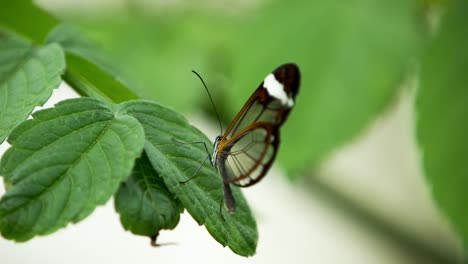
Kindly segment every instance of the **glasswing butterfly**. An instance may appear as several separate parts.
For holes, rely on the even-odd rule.
[[[212,165],[217,169],[223,180],[224,199],[227,209],[231,212],[236,211],[236,203],[230,187],[230,183],[242,187],[248,187],[258,182],[265,176],[276,157],[280,141],[280,127],[286,120],[295,103],[295,98],[298,92],[300,81],[300,72],[297,64],[289,63],[280,66],[267,76],[247,101],[243,107],[233,120],[226,131],[216,138],[213,145],[214,149],[212,156],[208,153]],[[195,174],[194,177],[206,161],[206,158]],[[200,76],[194,72],[203,81]]]

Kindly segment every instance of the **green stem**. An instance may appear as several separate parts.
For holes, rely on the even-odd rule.
[[[93,63],[77,55],[67,52],[66,55],[67,68],[63,79],[74,88],[80,94],[101,99],[112,102],[117,103],[129,100],[138,99],[138,96],[120,82]]]

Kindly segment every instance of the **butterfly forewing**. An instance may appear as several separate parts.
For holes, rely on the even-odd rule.
[[[257,122],[264,122],[279,126],[285,119],[290,108],[287,108],[278,101],[270,98],[267,92],[261,85],[252,96],[230,126],[223,136],[222,140],[228,140],[252,125]]]
[[[230,125],[220,140],[218,149],[216,154],[216,165],[222,176],[225,183],[231,183],[243,187],[249,186],[259,181],[267,172],[275,158],[279,144],[279,127],[283,124],[294,104],[298,89],[300,77],[298,67],[294,64],[286,64],[277,68],[273,73],[269,74],[252,95]]]

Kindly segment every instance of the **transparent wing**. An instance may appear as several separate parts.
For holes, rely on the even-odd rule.
[[[278,131],[275,127],[268,123],[262,122],[257,122],[252,126],[242,131],[221,146],[221,156],[219,156],[217,166],[225,182],[234,184],[242,187],[246,187],[256,183],[265,175],[275,158],[279,142],[279,138]]]
[[[231,183],[243,187],[252,185],[259,181],[265,175],[275,159],[279,144],[279,128],[285,121],[294,105],[296,96],[298,92],[300,79],[299,68],[294,64],[283,64],[267,76],[251,96],[238,114],[234,119],[219,141],[219,145],[215,154],[217,168],[222,176],[225,183]]]
[[[265,122],[277,125],[279,124],[281,117],[279,113],[284,110],[281,108],[281,104],[277,101],[273,100],[266,104],[262,104],[259,100],[253,99],[255,100],[249,100],[248,104],[245,105],[243,109],[225,134],[225,139],[229,140],[241,131],[245,129],[252,124],[256,122]],[[257,92],[253,96],[259,95]]]

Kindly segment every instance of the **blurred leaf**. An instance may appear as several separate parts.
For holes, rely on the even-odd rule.
[[[421,148],[424,167],[433,196],[441,209],[447,215],[467,247],[468,244],[468,213],[466,209],[468,178],[467,156],[468,152],[468,143],[466,139],[468,134],[468,76],[467,72],[468,66],[468,28],[466,22],[468,11],[468,5],[466,1],[454,1],[452,8],[445,16],[438,33],[423,61],[421,72],[421,84],[417,94],[416,102],[417,122],[417,137]]]
[[[53,28],[47,37],[46,42],[49,43],[56,43],[60,44],[65,51],[71,54],[84,58],[88,60],[110,74],[115,78],[119,77],[115,70],[110,64],[109,59],[105,56],[103,52],[97,48],[94,44],[85,37],[83,32],[79,29],[69,24],[63,23],[56,26],[58,27]]]
[[[199,131],[190,125],[182,116],[171,110],[149,101],[134,101],[123,104],[123,110],[138,119],[144,128],[146,136],[145,150],[156,172],[162,176],[167,187],[177,197],[192,216],[200,225],[204,224],[211,235],[224,246],[229,246],[232,251],[242,256],[250,256],[255,253],[258,237],[256,223],[244,198],[238,188],[232,188],[238,206],[236,212],[231,214],[223,210],[224,221],[220,214],[220,205],[222,201],[223,194],[221,177],[211,165],[206,163],[199,172],[197,177],[184,184],[180,183],[193,175],[207,155],[205,148],[200,144],[178,144],[173,141],[174,138],[181,141],[190,142],[201,141],[211,147],[211,142]]]
[[[5,0],[0,0],[0,25],[9,29],[30,39],[36,43],[42,43],[51,29],[55,27],[59,23],[55,18],[32,3],[32,0],[17,0],[13,1]]]
[[[130,231],[135,234],[147,236],[151,237],[157,235],[161,229],[171,229],[175,228],[179,221],[183,208],[179,201],[175,200],[173,195],[169,192],[162,179],[153,168],[145,153],[143,156],[137,159],[131,176],[120,187],[115,196],[115,207],[120,216],[121,222],[125,229]]]
[[[136,157],[140,154],[143,147],[144,137],[143,131],[137,120],[132,117],[113,111],[97,100],[81,98],[59,102],[54,108],[39,111],[33,114],[34,119],[25,121],[12,132],[8,140],[12,146],[3,156],[0,166],[0,172],[11,187],[0,201],[0,231],[5,238],[20,241],[26,241],[37,235],[48,234],[64,226],[71,221],[77,221],[89,215],[97,205],[104,204],[116,191],[120,182],[129,175]]]
[[[289,171],[294,172],[315,165],[333,150],[353,138],[368,125],[371,120],[385,108],[397,92],[399,84],[408,69],[410,59],[416,59],[418,36],[413,8],[414,2],[405,0],[389,1],[380,0],[328,1],[316,1],[296,0],[294,1],[276,1],[259,12],[241,26],[236,49],[238,64],[234,70],[234,88],[230,89],[227,102],[231,107],[233,116],[242,106],[245,101],[268,73],[282,63],[295,62],[300,66],[302,74],[301,85],[295,108],[282,130],[282,144],[279,157]]]
[[[35,106],[40,106],[44,104],[50,96],[54,88],[57,88],[61,80],[60,76],[63,72],[65,67],[64,55],[62,50],[58,45],[54,44],[48,45],[41,48],[36,48],[29,43],[12,35],[6,36],[0,36],[0,132],[0,143],[4,141],[9,132],[17,125],[26,119],[33,110]]]
[[[93,42],[98,43],[99,47],[110,55],[118,72],[122,73],[123,77],[139,96],[146,99],[152,99],[181,111],[192,111],[199,108],[200,101],[207,99],[204,90],[200,88],[199,82],[191,72],[192,69],[204,73],[203,77],[209,81],[212,77],[211,73],[222,71],[217,65],[225,65],[230,58],[229,42],[232,37],[230,25],[225,17],[201,11],[173,10],[169,12],[150,14],[133,9],[125,11],[113,11],[95,16],[86,16],[80,17],[77,13],[64,16],[65,20],[79,24]]]
[[[122,82],[122,78],[119,77],[114,68],[110,66],[105,57],[82,35],[78,29],[66,24],[62,24],[51,30],[46,42],[53,43],[58,43],[63,47],[66,52],[67,70],[64,76],[65,81],[71,85],[76,90],[83,95],[99,98],[110,102],[119,103],[127,100],[138,99],[138,96]]]

